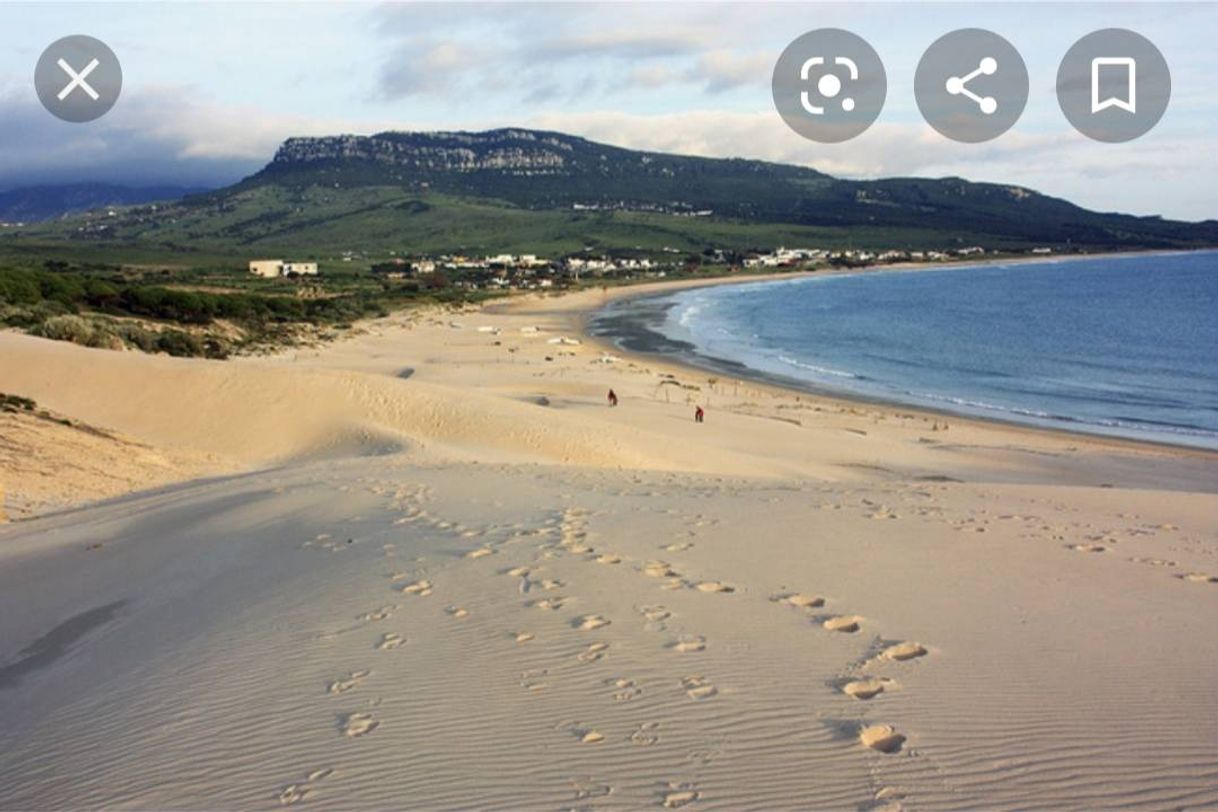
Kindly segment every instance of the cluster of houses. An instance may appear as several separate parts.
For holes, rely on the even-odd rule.
[[[580,281],[581,277],[636,278],[662,278],[672,271],[704,263],[725,266],[731,270],[748,269],[794,269],[823,264],[848,266],[910,262],[938,262],[980,257],[988,252],[977,245],[942,251],[886,250],[876,251],[850,249],[838,250],[780,247],[768,252],[739,253],[716,250],[692,257],[676,249],[663,248],[665,254],[676,255],[660,259],[638,256],[596,256],[587,251],[551,261],[534,254],[501,254],[476,257],[459,254],[409,258],[395,255],[388,261],[371,264],[372,271],[389,279],[426,279],[442,272],[444,276],[442,284],[477,289],[529,289],[563,287]],[[249,272],[263,277],[312,276],[318,273],[318,263],[263,259],[249,262]],[[1032,254],[1052,254],[1050,248],[1036,248]],[[346,252],[342,258],[348,262],[353,252]]]
[[[889,264],[903,262],[936,262],[983,256],[986,252],[983,247],[971,246],[945,251],[922,251],[900,250],[873,251],[861,250],[790,249],[780,247],[769,253],[751,254],[743,259],[742,264],[744,268],[789,268],[816,262],[857,265],[868,264]],[[1051,249],[1037,249],[1032,253],[1049,253]]]

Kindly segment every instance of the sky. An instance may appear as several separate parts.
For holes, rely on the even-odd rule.
[[[2,3],[0,12],[0,190],[24,185],[98,180],[129,184],[225,185],[259,169],[287,136],[518,126],[558,130],[626,147],[718,157],[745,157],[805,165],[842,177],[949,176],[1026,186],[1094,209],[1195,220],[1218,218],[1218,158],[1213,131],[1218,121],[1218,3],[856,3],[843,3],[471,3],[194,3]],[[788,129],[773,108],[770,85],[774,62],[791,39],[823,26],[848,29],[877,49],[888,76],[888,99],[877,122],[859,137],[834,146],[809,142]],[[1172,101],[1155,130],[1125,145],[1093,142],[1072,129],[1056,103],[1057,64],[1073,42],[1096,29],[1124,27],[1145,35],[1163,51],[1172,72]],[[1000,33],[1021,52],[1031,78],[1028,105],[1017,125],[994,141],[970,145],[947,140],[923,122],[913,97],[913,77],[921,53],[942,34],[970,26]],[[67,34],[88,34],[106,42],[118,55],[125,75],[122,96],[107,116],[85,125],[60,122],[40,107],[33,86],[33,68],[46,45]]]

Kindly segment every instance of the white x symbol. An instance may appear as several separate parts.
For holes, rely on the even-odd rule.
[[[78,74],[62,57],[56,62],[62,70],[72,79],[58,94],[58,99],[62,101],[78,86],[95,101],[99,99],[99,95],[85,80],[99,65],[99,60],[95,58]]]

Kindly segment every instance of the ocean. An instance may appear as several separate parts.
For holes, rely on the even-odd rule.
[[[593,319],[592,332],[614,339],[623,349],[677,354],[685,361],[732,376],[762,378],[806,389],[1037,425],[1218,449],[1218,251],[1051,260],[831,275],[695,289],[615,303]]]

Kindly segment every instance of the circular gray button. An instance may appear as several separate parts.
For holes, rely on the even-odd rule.
[[[1095,140],[1113,143],[1129,141],[1146,133],[1156,125],[1166,110],[1171,96],[1171,78],[1167,62],[1157,47],[1142,35],[1125,29],[1102,29],[1083,37],[1070,48],[1060,64],[1057,76],[1057,94],[1060,107],[1068,120],[1078,131]]]
[[[915,73],[915,97],[920,111],[927,122],[942,135],[960,142],[977,143],[993,139],[1010,129],[1021,116],[1028,98],[1029,80],[1025,63],[1016,49],[1003,37],[983,29],[961,29],[949,33],[935,41],[922,56]]]
[[[122,85],[122,72],[118,59],[110,48],[98,39],[84,35],[72,35],[60,39],[50,45],[39,58],[35,71],[35,88],[40,101],[49,112],[64,121],[79,123],[95,120],[110,110],[118,99]]]
[[[807,32],[790,43],[780,56],[775,66],[772,79],[772,93],[775,107],[787,125],[803,137],[822,143],[838,143],[859,135],[876,120],[884,104],[887,88],[885,69],[876,51],[861,37],[843,29],[825,28]]]

